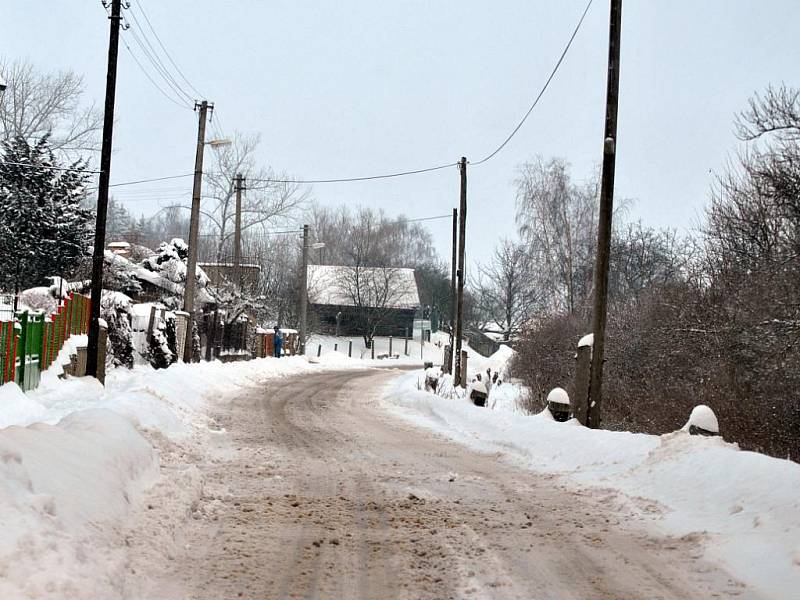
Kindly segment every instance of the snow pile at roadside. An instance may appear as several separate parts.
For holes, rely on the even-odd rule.
[[[618,491],[618,499],[632,510],[644,502],[657,510],[648,513],[665,533],[680,536],[698,532],[704,541],[708,558],[723,562],[731,572],[764,594],[785,599],[790,590],[800,589],[800,464],[743,451],[717,437],[691,436],[681,431],[661,436],[585,429],[574,421],[560,424],[544,417],[475,407],[465,400],[446,399],[417,389],[418,373],[409,373],[389,385],[384,396],[391,410],[416,424],[441,433],[475,449],[498,454],[528,469],[560,475],[578,484]]]
[[[492,372],[500,373],[501,377],[506,377],[508,372],[509,364],[516,352],[508,346],[501,345],[495,353],[488,357],[483,357],[473,352],[468,361],[468,367],[470,371],[483,372],[490,368]]]
[[[201,456],[209,438],[221,430],[207,412],[214,401],[244,386],[265,384],[273,378],[326,369],[324,365],[312,365],[302,356],[228,363],[177,364],[158,372],[147,366],[109,371],[106,388],[91,378],[58,379],[56,364],[44,374],[39,388],[25,395],[16,384],[0,385],[0,593],[0,598],[123,598],[126,518],[136,509],[139,494],[159,479],[159,457],[173,451],[182,456]],[[196,468],[189,464],[179,473],[172,472],[171,493],[179,494],[187,507],[199,496],[202,484]]]
[[[123,558],[115,543],[109,543],[101,552],[96,546],[96,525],[124,520],[140,491],[158,476],[158,464],[154,451],[129,420],[108,410],[95,409],[69,415],[57,425],[38,423],[29,427],[11,427],[0,431],[0,560],[0,598],[111,597],[124,564]]]

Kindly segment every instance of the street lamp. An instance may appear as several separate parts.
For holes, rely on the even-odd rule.
[[[226,138],[224,139],[216,139],[205,142],[205,144],[214,148],[217,148],[232,145],[232,141]]]

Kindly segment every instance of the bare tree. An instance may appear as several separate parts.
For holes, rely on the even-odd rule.
[[[271,168],[258,166],[256,154],[260,140],[260,135],[247,135],[236,132],[230,145],[215,151],[214,165],[206,179],[206,195],[214,200],[206,215],[207,230],[216,234],[216,259],[219,263],[227,256],[233,254],[232,249],[235,225],[235,176],[240,173],[247,179],[242,204],[242,232],[264,231],[271,227],[281,227],[292,223],[308,199],[310,192],[304,186],[290,181],[290,177],[285,174],[275,174]]]
[[[577,185],[571,181],[568,162],[555,158],[545,163],[539,156],[535,161],[522,164],[517,182],[517,197],[516,220],[521,239],[528,249],[531,258],[537,265],[538,285],[546,290],[551,310],[567,312],[573,314],[584,305],[589,296],[592,277],[592,260],[595,236],[598,183],[595,176],[584,186]]]
[[[330,208],[314,203],[311,208],[310,217],[313,232],[316,240],[325,242],[324,263],[335,265],[349,264],[352,256],[352,235],[362,235],[366,228],[370,230],[372,237],[372,257],[381,259],[394,266],[411,268],[426,265],[431,265],[438,262],[431,234],[423,225],[417,222],[410,222],[402,216],[390,217],[381,210],[360,207],[352,211],[346,207]],[[311,256],[312,260],[319,260],[319,257]]]
[[[346,266],[340,269],[336,284],[346,298],[353,307],[365,344],[370,345],[379,327],[386,322],[393,310],[401,306],[407,291],[406,285],[414,283],[404,280],[403,271],[396,266],[396,257],[386,239],[387,229],[383,215],[369,209],[360,209],[355,220],[350,222],[346,235],[347,244],[342,246]]]
[[[478,276],[476,281],[477,295],[481,313],[491,322],[502,327],[503,337],[506,341],[518,335],[521,329],[532,317],[537,306],[541,306],[540,292],[534,284],[532,267],[529,255],[522,245],[504,238],[496,247],[492,256],[488,262],[478,267]]]
[[[63,152],[71,159],[82,153],[97,150],[99,146],[98,133],[102,126],[102,113],[92,104],[87,106],[81,103],[85,90],[83,78],[70,70],[56,73],[41,73],[29,62],[21,60],[9,61],[0,58],[0,72],[6,81],[7,89],[0,97],[0,124],[3,141],[19,136],[31,143],[50,133],[50,146],[56,151]]]

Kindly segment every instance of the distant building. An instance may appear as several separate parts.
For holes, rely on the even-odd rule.
[[[216,286],[220,286],[226,283],[239,284],[246,288],[253,288],[258,284],[261,272],[261,265],[252,263],[242,263],[237,266],[232,263],[223,263],[201,262],[197,264],[208,276],[212,285]]]
[[[420,305],[419,296],[414,269],[406,268],[363,268],[357,269],[345,266],[309,265],[308,269],[307,286],[310,312],[314,315],[318,328],[322,333],[333,334],[338,333],[346,336],[365,335],[365,319],[370,319],[377,324],[375,335],[384,336],[392,335],[397,336],[410,335],[413,329],[415,314]]]

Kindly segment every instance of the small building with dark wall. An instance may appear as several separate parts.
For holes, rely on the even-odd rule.
[[[324,265],[308,265],[307,284],[309,307],[313,320],[313,328],[324,334],[348,336],[364,335],[360,312],[346,283],[351,276],[353,267]],[[382,306],[371,307],[381,310],[383,317],[375,332],[376,336],[398,336],[412,335],[414,318],[420,304],[414,269],[406,268],[392,268],[391,275],[393,291]],[[361,272],[368,278],[387,271],[379,268],[361,268]]]

